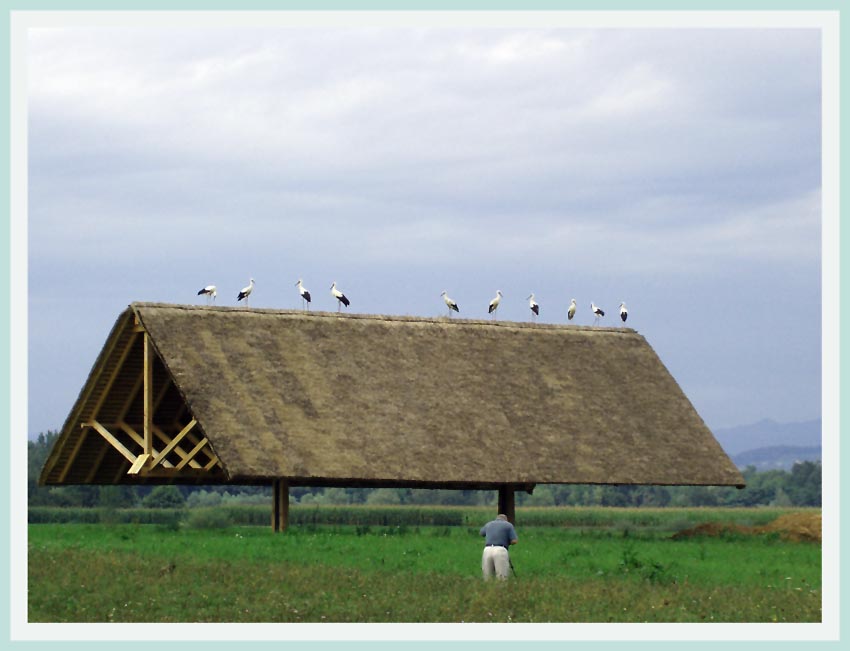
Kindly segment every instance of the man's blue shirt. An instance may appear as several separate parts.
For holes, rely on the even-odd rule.
[[[518,540],[516,532],[513,525],[509,522],[501,519],[496,519],[485,524],[480,531],[480,535],[485,537],[485,544],[490,545],[499,545],[508,548],[512,540]]]

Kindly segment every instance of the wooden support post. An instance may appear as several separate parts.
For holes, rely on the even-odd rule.
[[[272,528],[274,532],[284,532],[288,526],[289,506],[289,484],[287,480],[283,479],[278,479],[273,481],[273,499]]]
[[[143,389],[144,393],[143,398],[143,435],[144,441],[143,454],[149,455],[153,455],[153,433],[152,429],[153,419],[153,353],[149,336],[146,331],[143,336],[144,342],[143,376],[144,374]]]
[[[508,483],[499,487],[498,498],[498,513],[506,515],[509,522],[515,525],[515,494],[514,487]]]

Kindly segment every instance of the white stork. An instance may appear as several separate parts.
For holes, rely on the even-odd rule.
[[[302,299],[302,309],[306,309],[309,310],[309,305],[311,301],[311,296],[309,291],[303,286],[302,279],[299,279],[296,284],[299,292]]]
[[[495,312],[498,307],[502,297],[502,294],[500,290],[497,290],[495,298],[491,300],[489,304],[488,313],[492,314],[495,319]]]
[[[591,309],[594,314],[596,318],[595,317],[594,325],[598,323],[601,318],[605,316],[605,312],[601,308],[597,306],[591,301]]]
[[[448,296],[446,291],[443,291],[441,295],[448,308],[448,316],[451,317],[452,310],[459,312],[458,306],[456,302]]]
[[[208,285],[203,288],[197,292],[197,295],[206,295],[207,303],[209,305],[210,301],[214,302],[217,294],[217,289],[215,285]]]
[[[535,300],[534,293],[530,293],[532,294],[526,299],[529,300],[529,307],[533,314],[535,319],[539,314],[539,304]]]
[[[237,302],[245,299],[247,306],[248,304],[248,298],[253,291],[255,282],[251,277],[249,285],[243,288],[239,293],[237,298]]]
[[[572,320],[575,315],[577,307],[576,301],[577,300],[573,298],[567,312],[568,320]]]
[[[333,282],[331,288],[331,292],[334,297],[338,300],[338,312],[341,311],[341,306],[344,305],[347,307],[350,305],[350,301],[342,292],[337,289],[335,281]]]
[[[628,312],[626,306],[624,302],[621,302],[620,307],[620,317],[624,324],[626,321],[628,316]]]

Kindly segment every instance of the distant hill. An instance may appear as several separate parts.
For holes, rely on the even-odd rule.
[[[786,423],[778,423],[768,418],[751,424],[715,430],[714,435],[729,456],[734,459],[743,452],[753,451],[765,448],[791,447],[808,448],[820,448],[822,443],[821,438],[822,423],[820,419],[800,422]]]
[[[732,456],[732,461],[741,469],[754,465],[757,471],[780,470],[790,470],[795,463],[806,461],[815,461],[820,462],[822,458],[822,448],[818,446],[812,447],[790,446],[775,446],[749,450]]]

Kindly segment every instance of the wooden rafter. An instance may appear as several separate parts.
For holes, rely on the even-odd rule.
[[[152,429],[154,409],[153,408],[153,352],[149,334],[145,331],[144,336],[143,391],[143,424],[144,454],[152,455],[152,448],[153,434]]]
[[[125,474],[162,477],[187,476],[202,476],[221,464],[211,449],[207,438],[193,431],[198,423],[193,417],[188,424],[174,423],[181,430],[175,435],[168,434],[154,422],[157,410],[174,383],[169,375],[160,386],[154,386],[154,366],[156,354],[149,336],[139,323],[135,325],[134,334],[123,348],[92,411],[93,417],[82,425],[83,430],[74,448],[71,460],[67,463],[62,476],[64,480],[89,431],[95,430],[109,445],[101,449],[87,477],[87,481],[93,481],[110,447],[119,452],[124,459],[115,481]],[[113,424],[100,423],[96,418],[114,386],[133,347],[139,343],[138,333],[142,335],[143,365],[128,393],[121,397],[119,416]],[[141,390],[143,401],[143,421],[134,428],[125,419]],[[115,435],[120,430],[135,444],[129,447]],[[181,458],[178,466],[166,459],[172,452]],[[210,461],[200,461],[196,458],[202,450]],[[188,408],[182,403],[178,414],[185,414]],[[161,441],[164,447],[155,446],[155,440]],[[188,453],[184,447],[193,446]]]
[[[136,443],[144,450],[144,439],[137,431],[125,422],[121,421],[117,425]],[[152,447],[152,453],[148,455],[149,459],[153,454],[157,454],[160,452]],[[162,464],[166,467],[173,467],[170,462],[166,461]],[[146,454],[143,451],[142,454]]]
[[[99,469],[101,464],[107,453],[109,449],[109,446],[102,446],[98,454],[96,459],[92,465],[90,470],[86,478],[85,483],[92,483]]]
[[[196,419],[192,419],[171,441],[162,451],[153,458],[151,468],[155,467],[164,460],[166,456],[170,453],[197,423]]]
[[[91,417],[94,421],[98,416],[99,412],[120,372],[127,357],[135,344],[137,337],[134,335],[129,338],[127,343],[122,350],[117,362],[108,379],[105,386],[97,400],[91,412]],[[78,454],[87,435],[88,430],[83,428],[77,441],[59,478],[59,483],[64,482]]]
[[[194,467],[202,467],[198,463],[193,461],[196,454],[208,444],[208,440],[205,436],[187,455],[177,464],[176,468],[180,470],[188,463],[194,463]],[[213,459],[217,460],[213,455]]]
[[[144,377],[142,373],[140,373],[131,389],[128,393],[118,413],[117,422],[124,420],[138,393],[142,386]]]
[[[59,484],[65,481],[70,470],[88,434],[88,429],[82,429],[66,464],[59,477]]]
[[[154,424],[153,428],[155,433],[161,441],[167,444],[169,443],[171,439],[161,428]],[[173,451],[181,457],[181,460],[185,460],[188,455],[179,444]],[[190,467],[197,469],[201,468],[200,464],[195,461],[190,460]],[[194,442],[191,434],[188,434],[186,438],[191,442]]]
[[[127,474],[127,462],[121,462],[118,467],[118,469],[111,483],[114,484],[118,484],[123,476]]]
[[[182,418],[187,409],[186,403],[181,401],[178,409],[174,419],[176,423]]]
[[[209,445],[209,440],[205,437],[201,438],[191,451],[187,452],[180,447],[181,441],[189,439],[189,435],[198,422],[194,419],[173,438],[169,437],[158,426],[153,425],[152,429],[162,441],[166,443],[166,447],[160,450],[154,447],[151,455],[141,452],[135,455],[110,432],[108,427],[98,422],[87,423],[86,426],[94,428],[120,452],[131,465],[128,474],[154,474],[158,476],[171,476],[166,473],[179,473],[184,476],[188,476],[186,468],[188,464],[193,471],[208,472],[221,464],[219,460],[208,448],[205,453],[211,457],[205,465],[201,465],[195,458],[199,452]],[[143,450],[144,439],[137,430],[126,422],[122,421],[112,426],[120,429]],[[171,451],[179,455],[182,459],[176,466],[165,458]]]
[[[135,455],[130,451],[111,433],[102,425],[95,420],[83,424],[83,426],[92,428],[96,431],[120,453],[129,461],[131,465],[136,461],[137,455]]]

